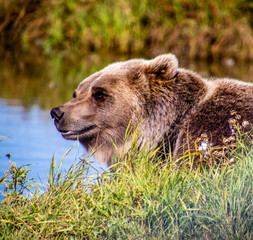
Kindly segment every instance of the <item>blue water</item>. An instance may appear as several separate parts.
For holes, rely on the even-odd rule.
[[[88,154],[81,145],[80,145],[75,141],[68,141],[62,138],[61,134],[57,131],[49,114],[49,111],[41,110],[37,104],[27,108],[18,104],[20,102],[3,99],[0,99],[0,135],[7,136],[10,138],[4,138],[0,137],[1,142],[0,143],[0,179],[4,174],[4,172],[8,170],[10,160],[16,163],[18,167],[28,164],[32,164],[28,168],[30,170],[28,177],[33,178],[35,182],[46,184],[52,158],[54,155],[56,160],[56,164],[59,164],[64,154],[72,147],[73,148],[63,161],[62,170],[68,170],[72,164],[77,163],[80,159],[88,156]],[[91,161],[94,168],[101,172],[108,167],[104,164],[100,164],[90,157],[89,161]],[[9,160],[5,154],[10,154],[11,156]],[[0,191],[4,191],[1,185]],[[0,199],[4,198],[0,194]]]

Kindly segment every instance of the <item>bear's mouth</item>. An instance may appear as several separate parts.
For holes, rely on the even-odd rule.
[[[86,134],[97,127],[96,125],[92,125],[90,126],[89,126],[81,130],[75,131],[71,130],[67,131],[63,130],[60,130],[61,133],[64,138],[69,139],[77,138]]]

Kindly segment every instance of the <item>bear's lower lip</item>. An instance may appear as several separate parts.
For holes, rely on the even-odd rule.
[[[79,136],[88,132],[97,127],[95,126],[97,125],[92,125],[90,126],[78,131],[71,131],[73,130],[65,131],[60,131],[63,137],[67,138],[70,137]]]

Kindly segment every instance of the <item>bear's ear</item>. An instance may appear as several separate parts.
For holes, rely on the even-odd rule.
[[[167,79],[171,79],[176,75],[178,67],[178,61],[174,54],[165,54],[163,55],[161,55],[149,61],[148,60],[146,71],[147,74],[154,74],[158,76],[156,77],[161,77]]]

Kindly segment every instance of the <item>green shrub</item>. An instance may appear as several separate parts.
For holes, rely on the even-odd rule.
[[[75,54],[79,57],[90,52],[97,51],[120,53],[142,53],[151,56],[166,52],[172,52],[180,56],[193,58],[218,59],[225,57],[230,57],[242,59],[253,59],[253,51],[252,30],[253,22],[252,11],[253,7],[250,1],[216,1],[186,1],[172,0],[168,1],[162,0],[156,1],[152,0],[138,1],[134,0],[128,1],[121,0],[115,1],[111,0],[101,1],[71,0],[67,1],[59,0],[46,1],[42,0],[17,0],[7,1],[1,0],[0,5],[0,39],[4,47],[2,51],[6,50],[6,46],[11,47],[21,44],[27,50],[37,48],[49,55],[60,53],[67,56]]]

